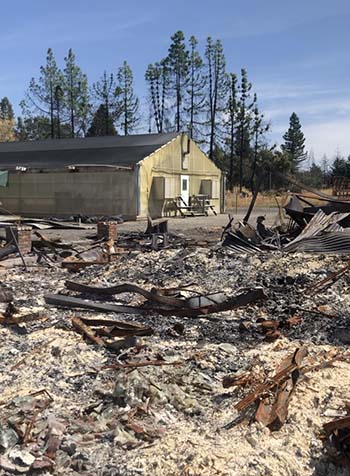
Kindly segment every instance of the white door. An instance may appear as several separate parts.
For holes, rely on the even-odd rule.
[[[186,205],[189,205],[189,176],[187,175],[181,175],[180,179],[181,181],[180,187],[181,193],[181,197],[183,201],[184,201]]]

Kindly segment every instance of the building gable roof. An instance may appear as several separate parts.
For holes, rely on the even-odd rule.
[[[123,136],[93,137],[89,138],[59,139],[36,141],[10,142],[0,143],[0,168],[12,169],[18,167],[23,167],[41,169],[58,169],[73,165],[94,165],[101,166],[105,165],[118,166],[132,166],[172,140],[180,133],[164,133],[162,134],[146,134]]]

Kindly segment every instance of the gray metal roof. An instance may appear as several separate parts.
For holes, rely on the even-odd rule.
[[[166,133],[162,134],[149,134],[122,136],[94,137],[89,138],[59,139],[38,141],[10,142],[0,143],[0,169],[11,169],[21,166],[30,168],[57,169],[72,165],[82,164],[89,165],[103,165],[132,166],[178,136],[178,133]]]

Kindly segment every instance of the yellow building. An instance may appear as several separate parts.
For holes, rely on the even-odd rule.
[[[99,216],[110,216],[121,215],[126,219],[146,218],[148,214],[153,218],[174,212],[174,203],[180,204],[183,210],[191,204],[198,203],[198,198],[207,197],[216,212],[222,212],[224,204],[224,178],[220,170],[215,165],[186,134],[178,133],[134,135],[5,143],[0,143],[0,169],[4,178],[0,187],[0,199],[2,207],[14,213],[26,216],[49,216],[64,217],[76,215]]]

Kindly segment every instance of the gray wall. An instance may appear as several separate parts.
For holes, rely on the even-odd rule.
[[[9,183],[7,187],[0,187],[0,196],[1,206],[13,213],[28,216],[69,216],[74,214],[95,215],[122,215],[127,219],[135,219],[137,212],[137,201],[135,173],[131,170],[113,170],[109,171],[100,171],[68,172],[64,171],[50,172],[9,172]]]

